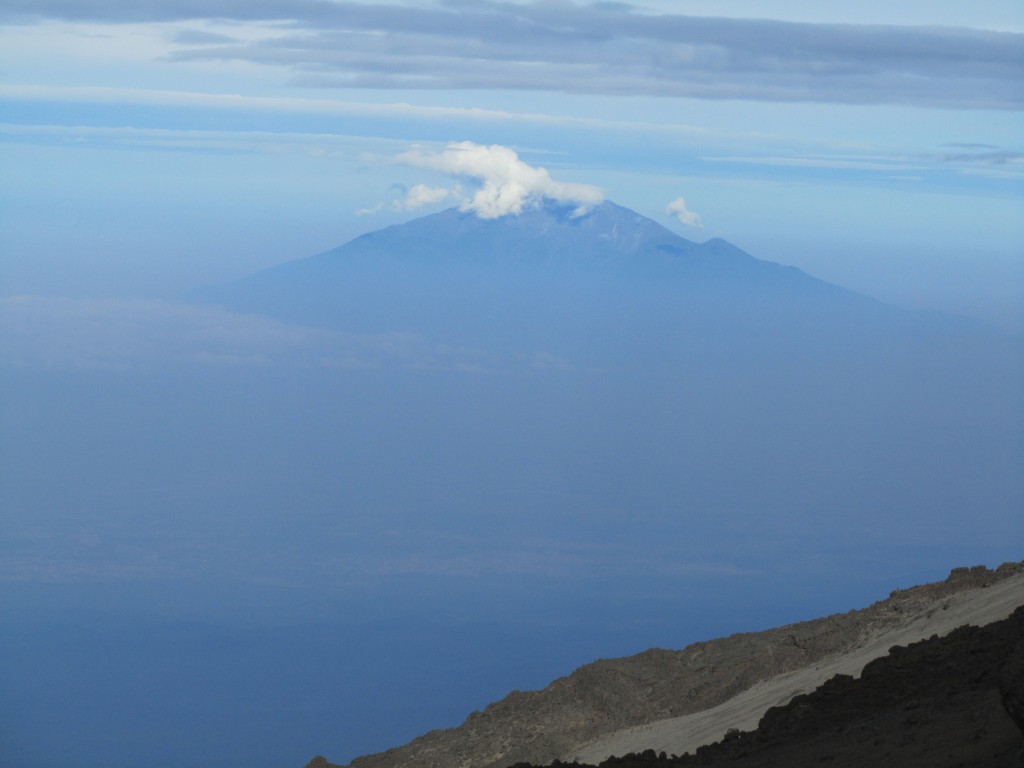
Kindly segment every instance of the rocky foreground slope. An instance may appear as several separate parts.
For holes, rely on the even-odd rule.
[[[984,624],[1004,618],[1024,602],[1024,562],[1005,564],[992,571],[984,567],[954,569],[945,581],[893,592],[888,598],[863,609],[755,633],[739,634],[674,650],[653,649],[631,657],[599,661],[582,667],[540,691],[516,692],[472,715],[458,728],[430,732],[399,748],[353,760],[350,768],[493,768],[521,763],[544,764],[561,758],[599,761],[608,755],[656,747],[656,737],[680,754],[720,738],[731,728],[750,729],[768,709],[816,687],[838,671],[853,677],[873,659],[885,655],[891,645],[912,643],[936,635],[943,635],[963,624]],[[715,709],[742,703],[730,716]],[[309,766],[332,767],[326,760],[318,757]]]
[[[943,637],[935,636],[906,647],[896,646],[885,656],[870,662],[858,678],[838,674],[811,693],[800,695],[786,705],[769,709],[753,732],[732,731],[721,741],[681,756],[657,754],[651,749],[602,761],[601,768],[678,768],[728,766],[732,768],[798,768],[826,765],[835,768],[1022,768],[1024,761],[1024,611],[1022,606],[1006,619],[982,627],[964,626]],[[523,762],[514,768],[534,768]]]

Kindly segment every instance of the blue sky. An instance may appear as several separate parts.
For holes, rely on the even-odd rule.
[[[446,200],[413,211],[399,204],[418,183],[435,189],[451,183],[442,170],[394,162],[403,153],[440,153],[449,142],[504,145],[560,182],[586,184],[695,240],[723,236],[759,257],[800,266],[814,274],[896,303],[966,312],[1014,329],[1024,328],[1024,9],[1016,2],[789,3],[783,2],[405,2],[365,4],[319,0],[111,3],[96,0],[0,1],[0,143],[4,294],[172,298],[183,290],[321,251],[361,233],[451,204]],[[665,210],[681,196],[702,226],[683,225]]]

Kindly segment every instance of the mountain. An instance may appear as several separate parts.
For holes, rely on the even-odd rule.
[[[325,253],[271,268],[235,284],[227,293],[288,282],[292,288],[310,279],[354,279],[387,268],[383,276],[398,279],[404,269],[417,273],[440,270],[448,275],[486,270],[486,276],[498,278],[524,272],[551,280],[569,273],[576,277],[613,277],[620,280],[671,284],[675,289],[693,283],[706,287],[716,284],[732,287],[755,286],[760,290],[836,296],[843,291],[793,268],[759,260],[719,238],[700,244],[688,240],[636,212],[607,201],[581,215],[574,215],[574,209],[549,202],[519,213],[488,220],[454,208],[366,234]]]
[[[608,766],[656,765],[654,752],[697,753],[698,759],[677,764],[730,764],[753,744],[775,748],[776,763],[752,760],[741,765],[807,765],[833,759],[841,765],[1016,765],[1024,736],[1018,729],[1023,691],[1019,671],[1024,651],[1024,563],[1007,563],[993,571],[983,567],[954,569],[946,581],[895,591],[888,598],[863,609],[755,633],[739,634],[674,650],[653,649],[633,657],[597,661],[537,691],[516,692],[472,715],[458,728],[429,733],[402,747],[353,760],[350,768],[494,768],[528,761],[537,764],[559,759]],[[969,624],[994,626],[990,633],[975,635],[958,627]],[[648,755],[616,762],[607,756],[650,750]],[[737,741],[732,731],[753,729],[760,719],[760,732]],[[875,738],[872,760],[864,758],[865,738]],[[701,746],[726,736],[724,743],[712,749]],[[309,767],[332,765],[319,757]],[[996,752],[1005,756],[1002,761],[988,762]],[[947,761],[947,750],[963,762]]]
[[[361,332],[415,331],[457,343],[522,348],[550,345],[576,349],[582,337],[629,340],[651,327],[684,329],[732,322],[755,328],[770,316],[774,325],[784,316],[845,312],[879,314],[882,305],[792,268],[757,259],[721,239],[697,244],[622,206],[608,201],[577,217],[572,208],[550,203],[516,214],[488,220],[454,208],[360,236],[328,252],[280,265],[239,281],[203,291],[192,298],[294,322]]]

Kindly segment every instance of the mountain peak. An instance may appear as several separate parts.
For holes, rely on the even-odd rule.
[[[576,204],[548,200],[500,217],[482,218],[472,211],[453,208],[365,234],[333,250],[267,270],[200,297],[237,309],[271,315],[290,321],[362,331],[414,330],[473,344],[514,337],[524,343],[541,331],[546,337],[582,328],[584,321],[596,324],[600,333],[627,334],[621,319],[628,317],[639,326],[678,329],[717,325],[725,315],[748,317],[751,307],[810,307],[809,299],[822,306],[852,295],[790,267],[759,260],[718,238],[699,245],[675,233],[650,218],[606,200],[581,213]]]
[[[525,208],[520,212],[492,218],[481,218],[471,211],[454,208],[370,233],[328,253],[339,254],[368,247],[379,253],[401,251],[410,258],[419,260],[436,255],[446,261],[470,259],[499,264],[560,262],[570,261],[577,264],[618,259],[646,252],[655,254],[666,245],[679,254],[697,245],[641,214],[609,201],[602,202],[582,212],[575,204],[546,200]]]

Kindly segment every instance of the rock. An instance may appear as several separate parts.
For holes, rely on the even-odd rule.
[[[729,733],[718,743],[698,748],[696,756],[655,756],[652,750],[607,760],[599,768],[715,768],[722,765],[730,768],[809,767],[826,763],[832,768],[1018,768],[1024,749],[1024,734],[1002,708],[1005,702],[1019,724],[1023,677],[1024,610],[1021,606],[1010,618],[982,627],[964,627],[944,637],[935,637],[899,648],[895,656],[887,656],[872,662],[859,679],[839,674],[813,692],[795,697],[789,704],[768,710],[755,732]]]
[[[1013,653],[1004,665],[999,676],[999,687],[1004,707],[1019,729],[1024,733],[1024,639],[1016,645]]]
[[[691,645],[681,650],[652,649],[632,657],[599,661],[585,666],[537,691],[517,691],[469,719],[463,726],[425,734],[405,746],[355,759],[349,768],[502,768],[519,763],[545,764],[575,753],[581,746],[612,732],[713,708],[763,680],[850,651],[867,635],[903,625],[910,616],[948,608],[949,599],[967,590],[981,588],[1024,573],[1024,562],[1015,562],[990,570],[982,566],[954,569],[945,581],[893,591],[889,598],[862,609],[756,633],[746,633]],[[974,682],[940,676],[951,690],[968,690]],[[895,652],[900,666],[910,657],[905,647]],[[746,748],[747,738],[736,740]]]

